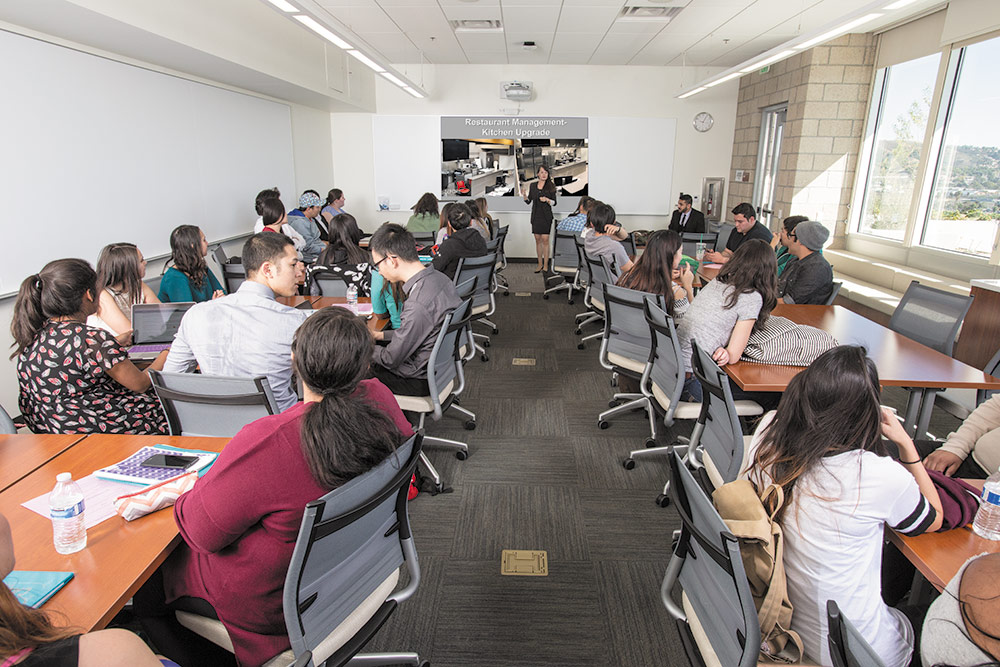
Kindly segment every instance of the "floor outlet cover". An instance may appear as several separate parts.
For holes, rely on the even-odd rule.
[[[512,576],[548,576],[548,559],[546,551],[534,550],[502,550],[501,574]]]

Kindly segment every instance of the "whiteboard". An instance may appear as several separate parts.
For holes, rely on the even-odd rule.
[[[180,224],[197,224],[211,241],[250,232],[256,217],[252,202],[259,189],[275,186],[294,197],[294,174],[290,106],[159,73],[0,30],[0,85],[6,102],[0,106],[0,188],[7,241],[0,264],[0,293],[15,291],[23,278],[37,272],[48,261],[64,257],[81,257],[94,263],[102,246],[117,241],[135,242],[147,257],[169,253],[169,232]]]
[[[372,119],[376,200],[388,197],[390,208],[404,210],[411,208],[424,193],[429,192],[439,195],[441,188],[441,136],[439,116],[408,116],[374,115]]]

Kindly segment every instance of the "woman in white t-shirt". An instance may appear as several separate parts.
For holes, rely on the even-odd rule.
[[[832,598],[889,667],[907,667],[914,647],[914,632],[909,620],[898,610],[884,605],[881,595],[881,564],[885,525],[909,536],[937,530],[942,524],[941,502],[912,442],[893,413],[881,407],[877,368],[861,346],[840,346],[825,353],[790,382],[776,412],[767,414],[759,426],[748,451],[749,478],[759,486],[773,481],[783,488],[785,502],[777,517],[784,531],[784,563],[790,600],[794,608],[791,628],[801,635],[808,658],[830,667],[826,604]],[[898,450],[899,460],[890,459],[883,436]]]

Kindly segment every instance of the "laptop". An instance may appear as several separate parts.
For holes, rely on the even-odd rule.
[[[177,303],[135,304],[132,308],[131,321],[134,345],[129,350],[129,357],[135,359],[153,359],[162,351],[169,348],[178,330],[184,314],[193,306],[195,302],[179,302]]]

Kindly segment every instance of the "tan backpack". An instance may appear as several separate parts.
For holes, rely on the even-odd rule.
[[[713,492],[714,504],[730,530],[739,541],[742,560],[758,614],[761,637],[760,658],[781,663],[797,663],[802,659],[803,645],[800,636],[790,629],[793,609],[788,597],[783,562],[783,528],[773,519],[783,503],[783,491],[778,485],[770,484],[759,494],[749,480],[737,480],[723,485]]]

